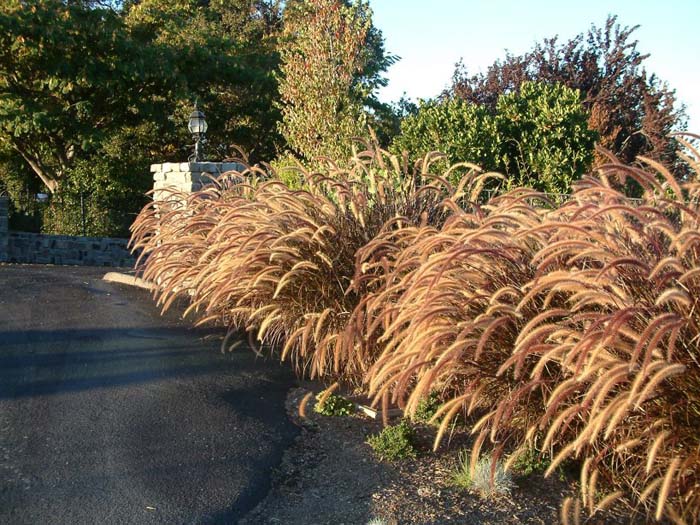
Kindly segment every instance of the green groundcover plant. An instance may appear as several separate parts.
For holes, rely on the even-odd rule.
[[[402,420],[400,423],[387,426],[379,433],[368,438],[367,442],[377,456],[381,460],[394,461],[404,459],[416,457],[416,450],[413,443],[414,439],[414,432],[411,426],[406,420]]]

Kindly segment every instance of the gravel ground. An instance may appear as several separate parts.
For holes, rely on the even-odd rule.
[[[418,427],[418,458],[390,463],[377,461],[365,441],[368,436],[381,431],[381,423],[363,416],[343,417],[328,417],[314,413],[310,402],[304,419],[299,416],[298,409],[301,400],[308,390],[303,387],[291,390],[286,403],[289,416],[302,429],[295,442],[286,452],[281,465],[273,474],[273,486],[267,497],[239,523],[243,524],[364,525],[374,518],[380,518],[391,525],[466,524],[483,525],[530,524],[535,525],[559,523],[559,507],[566,496],[576,492],[575,480],[545,479],[537,475],[515,480],[516,486],[510,496],[485,500],[468,491],[452,486],[451,474],[457,463],[458,451],[469,444],[467,435],[453,435],[450,444],[434,454],[430,452],[434,431],[431,427]],[[607,516],[588,519],[587,524],[642,523],[632,518]]]

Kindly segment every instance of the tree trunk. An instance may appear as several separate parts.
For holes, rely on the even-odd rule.
[[[42,165],[40,161],[26,153],[23,149],[15,145],[15,148],[25,160],[32,169],[42,181],[51,193],[55,193],[58,187],[58,182],[57,177],[47,173],[47,170]]]

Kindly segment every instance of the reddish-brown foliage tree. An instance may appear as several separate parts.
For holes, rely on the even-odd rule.
[[[536,44],[532,50],[520,56],[507,54],[504,60],[496,60],[484,74],[470,75],[462,63],[458,65],[453,78],[452,93],[463,99],[485,105],[494,110],[499,95],[519,90],[523,82],[530,80],[561,83],[580,90],[585,107],[590,112],[589,127],[599,133],[600,145],[612,152],[623,162],[632,163],[640,155],[664,162],[668,166],[683,169],[677,155],[679,144],[668,135],[673,130],[683,130],[685,125],[684,109],[675,107],[675,92],[653,74],[648,74],[643,64],[648,55],[640,52],[632,36],[638,26],[629,27],[618,24],[616,16],[609,16],[602,28],[592,26],[587,33],[562,43],[555,37]],[[596,160],[596,165],[604,164],[607,160],[599,156]]]

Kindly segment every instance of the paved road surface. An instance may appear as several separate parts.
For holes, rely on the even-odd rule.
[[[0,265],[0,524],[187,523],[233,523],[264,496],[268,487],[268,474],[296,433],[284,414],[283,401],[292,379],[287,367],[258,359],[246,348],[223,356],[218,350],[220,343],[172,315],[161,317],[146,291],[101,281],[104,270],[93,268]]]

